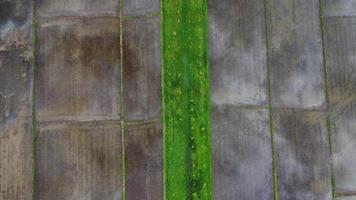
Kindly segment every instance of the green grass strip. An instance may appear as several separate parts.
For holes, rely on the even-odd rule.
[[[325,46],[325,29],[324,8],[324,0],[319,0],[319,8],[320,26],[321,32],[322,48],[323,62],[324,78],[325,96],[327,108],[327,117],[326,122],[328,135],[329,149],[331,178],[332,198],[332,200],[336,199],[335,187],[336,189],[335,182],[334,166],[333,159],[333,138],[331,120],[331,112],[332,110],[330,104],[330,94],[329,90],[330,86],[329,81],[329,72],[327,54],[327,50]]]
[[[37,60],[36,57],[37,31],[37,27],[36,6],[36,0],[32,0],[31,2],[32,10],[32,24],[31,28],[32,56],[32,86],[31,84],[32,92],[31,106],[32,118],[31,122],[32,126],[31,128],[32,146],[32,196],[32,200],[36,200],[36,150],[37,142],[36,138],[37,138],[36,132],[37,130],[36,126],[37,122],[36,117],[36,95],[35,84],[36,78],[35,76]]]
[[[162,74],[164,137],[164,168],[165,200],[171,200],[212,199],[212,195],[211,182],[212,178],[211,167],[211,143],[209,75],[207,56],[207,4],[206,0],[161,0],[162,28],[162,49],[163,63]]]
[[[126,200],[126,163],[125,158],[126,154],[125,147],[125,121],[124,90],[124,73],[123,69],[124,63],[124,57],[123,50],[124,52],[123,37],[123,23],[124,13],[123,15],[124,7],[124,0],[118,0],[119,10],[119,32],[120,60],[120,90],[119,94],[120,104],[119,102],[120,111],[119,116],[120,114],[120,125],[121,147],[121,188],[121,198],[122,200]]]
[[[264,0],[264,7],[265,29],[265,43],[267,51],[266,52],[267,64],[266,69],[267,67],[268,92],[268,105],[269,115],[270,121],[269,119],[270,130],[271,140],[272,166],[273,186],[274,196],[274,200],[279,200],[278,185],[277,163],[276,156],[275,143],[275,129],[273,112],[272,95],[272,86],[271,71],[271,67],[270,50],[271,52],[269,37],[270,36],[268,20],[270,4],[269,5],[269,0]]]

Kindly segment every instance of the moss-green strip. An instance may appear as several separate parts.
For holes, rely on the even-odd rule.
[[[123,0],[118,0],[119,8],[119,35],[120,57],[120,92],[119,96],[120,102],[120,122],[121,144],[121,180],[122,186],[121,190],[122,192],[121,196],[122,200],[126,200],[126,165],[125,158],[126,154],[125,149],[125,118],[124,93],[123,64],[124,66],[123,60],[124,56],[123,55],[123,12]]]
[[[328,134],[329,146],[330,163],[331,177],[332,197],[332,199],[335,199],[335,178],[334,174],[333,155],[332,135],[331,118],[331,111],[329,93],[329,71],[328,67],[326,54],[327,54],[324,41],[325,39],[325,26],[323,13],[325,12],[323,10],[324,4],[323,0],[319,0],[320,10],[319,8],[320,23],[322,46],[324,74],[324,78],[325,96],[327,108],[327,117],[326,121]]]
[[[274,196],[274,200],[278,200],[279,199],[278,188],[278,184],[277,165],[275,149],[275,131],[273,115],[272,93],[272,80],[270,74],[271,74],[270,55],[269,31],[268,20],[268,9],[269,9],[268,5],[268,0],[264,0],[265,25],[265,40],[266,46],[267,52],[266,50],[267,56],[266,54],[267,60],[267,69],[268,89],[268,105],[270,121],[271,146],[272,154],[272,168],[273,184]]]
[[[207,58],[207,4],[206,0],[197,0],[193,1],[185,0],[161,0],[162,18],[162,37],[163,68],[162,72],[164,116],[164,150],[165,200],[171,200],[212,199],[211,184],[211,143],[210,110],[208,65]]]
[[[36,111],[35,107],[36,103],[35,80],[36,53],[37,33],[37,28],[36,7],[36,0],[32,0],[32,32],[31,30],[32,40],[32,84],[31,89],[32,87],[32,100],[31,104],[32,108],[31,107],[32,119],[32,128],[31,132],[32,136],[32,199],[35,200],[36,198],[36,184],[35,186],[36,180],[36,129]]]

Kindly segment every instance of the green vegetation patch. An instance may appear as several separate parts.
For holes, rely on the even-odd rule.
[[[211,139],[210,116],[210,105],[209,74],[207,58],[207,4],[206,0],[161,0],[162,18],[162,45],[163,67],[162,71],[164,128],[164,153],[165,195],[165,200],[173,200],[180,199],[184,200],[197,199],[201,200],[212,199],[211,180]]]

